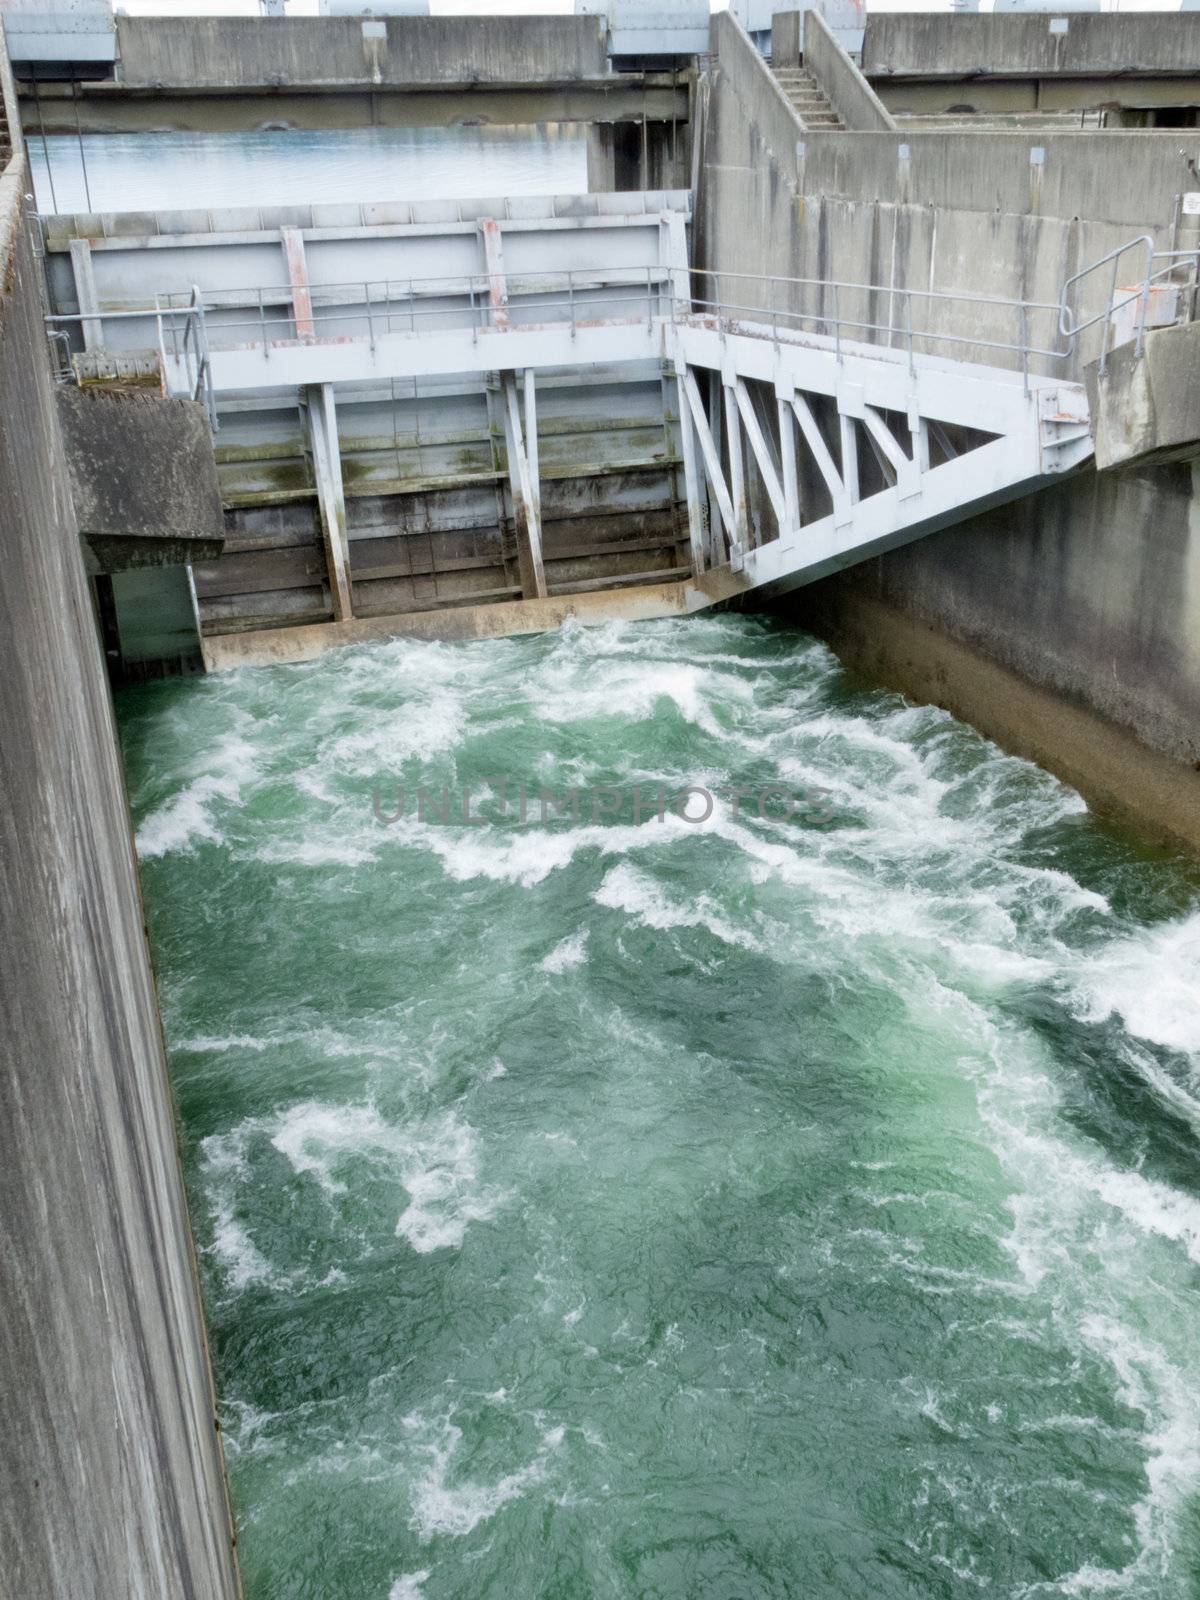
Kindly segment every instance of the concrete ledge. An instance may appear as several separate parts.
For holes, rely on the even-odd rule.
[[[1200,14],[1163,11],[1154,13],[1096,14],[1021,14],[871,13],[866,20],[862,70],[872,79],[1066,76],[1194,75],[1200,55]]]
[[[1098,470],[1153,465],[1200,456],[1200,386],[1195,379],[1200,367],[1200,322],[1148,331],[1141,357],[1136,356],[1132,342],[1109,355],[1105,376],[1100,377],[1098,362],[1090,364],[1085,373],[1094,434],[1096,463]]]
[[[77,522],[100,571],[116,572],[139,566],[180,564],[217,558],[223,548],[225,534],[217,472],[207,414],[199,403],[164,398],[154,393],[63,387],[55,392]]]
[[[681,581],[566,595],[543,600],[520,600],[208,637],[203,642],[204,664],[210,673],[246,666],[294,663],[314,659],[331,649],[404,637],[454,642],[550,631],[571,618],[584,625],[598,625],[614,620],[646,620],[687,614],[689,585],[681,574]]]
[[[808,590],[786,604],[786,612],[828,642],[847,666],[918,701],[943,706],[1010,753],[1032,760],[1080,791],[1096,815],[1131,827],[1156,845],[1200,855],[1200,771],[1149,749],[1128,732],[1060,696],[1035,685],[968,646],[876,599],[823,586]]]
[[[318,87],[323,84],[441,84],[464,88],[474,84],[538,84],[606,75],[609,69],[603,19],[597,16],[391,17],[364,21],[360,18],[121,17],[117,21],[120,60],[116,79],[124,89],[286,87]]]

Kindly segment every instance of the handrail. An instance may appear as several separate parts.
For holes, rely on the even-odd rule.
[[[1200,289],[1200,249],[1155,252],[1152,238],[1144,233],[1066,278],[1056,302],[1028,300],[971,291],[924,288],[663,264],[577,268],[509,274],[506,280],[510,317],[548,312],[547,322],[569,321],[573,333],[584,312],[590,321],[671,318],[695,311],[721,319],[753,318],[776,328],[782,324],[831,332],[839,361],[843,336],[874,337],[905,349],[911,369],[916,347],[956,345],[1017,356],[1028,393],[1030,361],[1062,362],[1077,352],[1080,336],[1099,323],[1106,323],[1099,370],[1106,371],[1112,312],[1141,299],[1134,349],[1141,355],[1151,286],[1192,265],[1193,289]],[[217,332],[223,337],[252,329],[250,344],[264,348],[320,336],[298,327],[290,285],[220,288],[208,300],[195,284],[189,290],[159,293],[152,308],[49,315],[51,326],[118,319],[154,319],[164,365],[168,348],[185,369],[189,391],[206,404],[216,426],[208,313],[218,313]],[[491,309],[492,275],[483,271],[442,276],[340,282],[312,286],[305,320],[321,330],[348,323],[363,326],[373,348],[379,333],[432,331],[449,320],[478,334],[494,328]],[[1017,323],[1011,338],[1000,337],[1004,324],[990,317],[987,329],[959,329],[931,316],[914,323],[914,304],[1010,314]],[[1075,287],[1108,266],[1112,280],[1108,307],[1089,317],[1078,318],[1071,302]],[[1133,250],[1143,253],[1141,282],[1122,297],[1116,292],[1121,263]],[[750,303],[754,295],[726,293],[726,284],[759,285],[762,300],[813,299],[819,310]],[[1037,318],[1054,316],[1054,339],[1038,335]],[[707,295],[686,293],[696,279],[710,286]],[[855,294],[876,298],[865,310],[854,305]],[[247,317],[224,315],[245,309]]]
[[[1066,279],[1060,293],[1059,329],[1062,334],[1073,341],[1082,332],[1102,321],[1107,323],[1101,345],[1099,370],[1101,375],[1106,372],[1113,312],[1140,296],[1141,304],[1135,340],[1135,355],[1140,357],[1148,302],[1148,290],[1154,255],[1154,243],[1151,235],[1143,234],[1121,245]],[[1071,288],[1110,262],[1112,266],[1110,292],[1105,310],[1082,322],[1075,322],[1068,299]],[[1129,251],[1138,248],[1145,249],[1145,268],[1140,287],[1119,303],[1116,298],[1118,273],[1121,259]]]

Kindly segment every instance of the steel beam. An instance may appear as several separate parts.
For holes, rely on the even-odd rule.
[[[792,406],[806,443],[830,494],[836,526],[844,526],[850,521],[850,502],[842,479],[825,442],[808,402],[803,395],[797,393],[792,396]]]
[[[921,493],[921,476],[919,462],[906,454],[882,416],[874,407],[867,405],[864,409],[863,419],[870,434],[895,471],[897,488],[902,499],[910,498]]]
[[[780,531],[785,527],[786,509],[784,495],[768,443],[763,433],[744,381],[739,376],[734,385],[735,397],[749,443]]]
[[[525,369],[523,380],[524,396],[524,436],[533,511],[539,530],[541,523],[541,504],[535,369],[530,367]]]
[[[522,589],[525,599],[545,598],[547,593],[542,554],[540,522],[525,449],[515,374],[504,373],[502,380],[508,470],[514,505],[514,515]]]
[[[777,394],[777,406],[783,486],[784,511],[780,531],[780,539],[788,541],[794,538],[800,527],[800,509],[795,420],[789,396]]]
[[[485,261],[489,282],[489,294],[492,325],[499,329],[507,329],[509,325],[508,296],[500,228],[493,218],[483,218],[479,224],[483,242]]]
[[[686,368],[681,365],[677,368],[677,392],[681,438],[681,453],[683,458],[692,566],[696,575],[706,569],[705,524],[701,496],[700,472],[697,460],[694,421],[685,385]]]
[[[736,538],[734,517],[731,500],[725,484],[720,462],[694,374],[685,367],[682,380],[685,397],[691,412],[696,438],[699,443],[705,471],[727,538],[733,542]],[[713,549],[713,556],[723,555],[723,551]]]
[[[312,386],[307,392],[307,411],[319,510],[334,620],[345,621],[353,616],[348,553],[344,488],[342,476],[334,396],[331,385]]]
[[[731,548],[731,562],[736,565],[749,545],[749,509],[741,424],[736,395],[735,382],[726,382],[723,378],[721,386],[725,417],[725,436],[729,467],[729,486],[734,525],[733,541],[736,551]]]

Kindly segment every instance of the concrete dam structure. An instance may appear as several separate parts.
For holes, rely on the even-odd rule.
[[[0,327],[4,837],[0,855],[1,1357],[10,1414],[0,1450],[6,1596],[612,1595],[1106,1593],[1182,1600],[1195,1576],[1194,1387],[1186,1335],[1200,1198],[1193,1194],[1200,763],[1200,385],[1200,18],[1194,13],[873,13],[625,3],[559,16],[121,16],[100,0],[1,4]],[[997,1373],[1022,1339],[1044,1366],[1013,1370],[1012,1433],[990,1448],[1003,1397],[953,1410],[983,1361],[906,1299],[918,1277],[980,1298],[978,1329]],[[512,133],[578,154],[576,189],[486,182]],[[1073,1408],[1102,1431],[1093,1463],[1021,1454]],[[387,177],[436,151],[458,169],[445,193]],[[1082,1505],[1041,1525],[1030,1487],[1070,1477]],[[510,757],[520,808],[474,802]],[[293,174],[287,194],[257,193],[248,179],[269,158]],[[953,1207],[977,1207],[993,1233],[974,1256]],[[794,855],[767,798],[783,794],[807,841]],[[804,1351],[768,1351],[774,1327],[820,1328]],[[772,1051],[803,1040],[806,1096]],[[707,798],[703,834],[661,786]],[[383,192],[355,192],[364,150],[378,154]],[[947,1195],[944,1235],[913,1240]]]

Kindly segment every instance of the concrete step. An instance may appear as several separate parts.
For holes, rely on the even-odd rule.
[[[791,67],[776,69],[775,77],[794,110],[808,128],[836,129],[844,126],[827,97],[810,73],[803,68]]]

